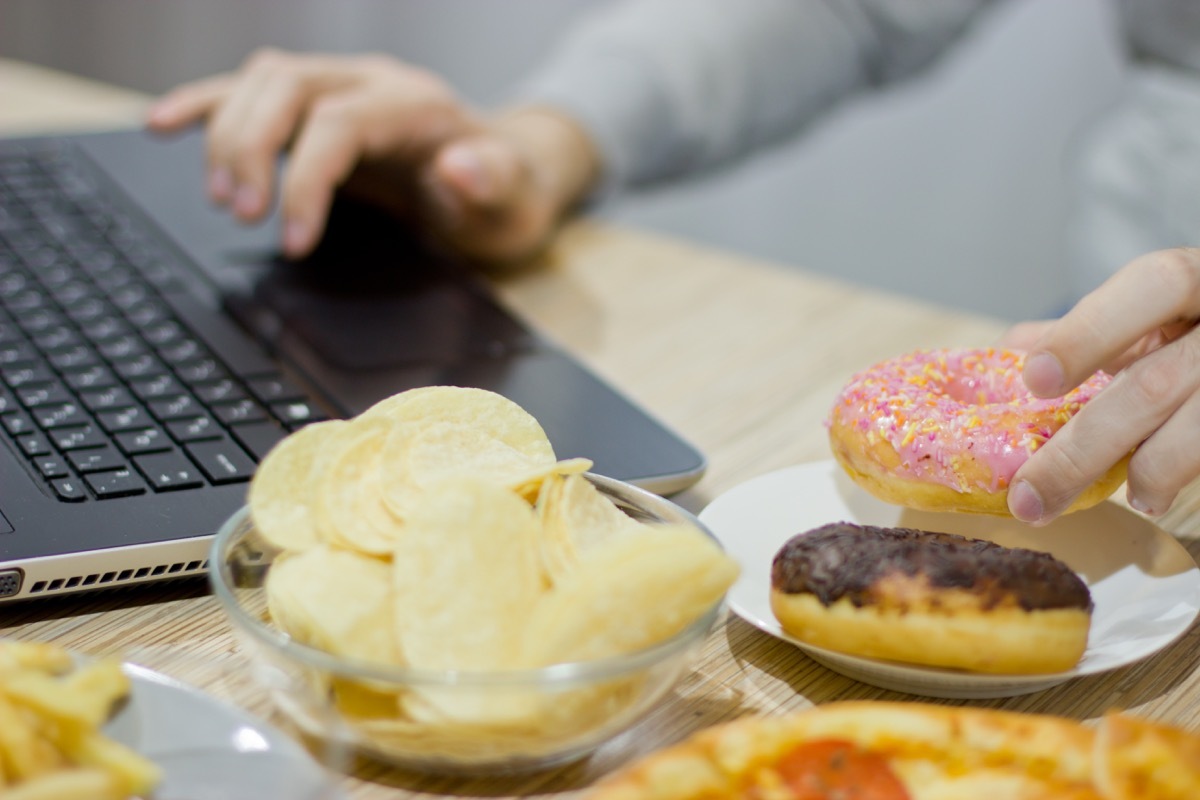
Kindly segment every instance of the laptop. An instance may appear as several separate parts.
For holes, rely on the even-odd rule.
[[[540,421],[559,457],[587,456],[597,472],[667,495],[693,484],[705,470],[704,455],[497,302],[487,283],[463,265],[418,243],[393,219],[374,208],[339,199],[322,242],[309,259],[288,263],[277,254],[277,223],[245,228],[209,206],[202,192],[203,145],[201,132],[165,140],[139,131],[0,140],[0,603],[204,574],[209,542],[224,520],[242,504],[256,463],[284,435],[316,420],[354,416],[382,398],[413,387],[440,384],[487,388],[516,401]]]

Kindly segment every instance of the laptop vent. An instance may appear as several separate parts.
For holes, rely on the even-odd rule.
[[[194,560],[187,562],[181,562],[99,573],[35,582],[29,591],[30,595],[38,594],[44,595],[77,590],[95,586],[108,586],[147,581],[162,578],[170,578],[203,573],[207,568],[207,561]],[[0,574],[0,588],[4,577]],[[0,590],[0,597],[6,596]]]

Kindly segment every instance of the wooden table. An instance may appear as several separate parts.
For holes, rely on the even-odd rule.
[[[702,448],[712,467],[700,484],[675,499],[696,512],[720,493],[754,476],[788,465],[830,457],[822,421],[836,391],[853,370],[914,347],[988,344],[1006,327],[1003,323],[636,231],[584,221],[568,227],[541,265],[496,282],[504,301]],[[842,698],[913,698],[855,682],[816,664],[800,651],[731,616],[715,629],[694,669],[669,700],[629,733],[579,764],[527,778],[458,780],[414,775],[363,763],[345,783],[350,796],[364,799],[430,794],[499,796],[573,792],[628,759],[707,725],[749,713],[773,713]],[[192,581],[0,607],[0,635],[54,641],[86,653],[124,655],[268,716],[265,700],[246,679],[240,649],[204,584]],[[1018,698],[980,702],[988,706],[1053,713],[1088,720],[1115,706],[1200,729],[1200,629],[1194,626],[1180,641],[1141,663]],[[0,133],[137,125],[145,99],[138,94],[0,59]],[[1159,523],[1200,557],[1200,487],[1194,485]]]

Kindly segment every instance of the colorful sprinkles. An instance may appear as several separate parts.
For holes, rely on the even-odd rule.
[[[1031,395],[1021,379],[1024,357],[1023,353],[990,348],[922,350],[880,363],[853,376],[841,392],[828,420],[830,425],[859,431],[872,446],[883,440],[899,454],[900,468],[887,469],[903,478],[935,482],[964,492],[979,488],[993,493],[1005,488],[1018,468],[1112,379],[1101,371],[1061,398],[1043,399]]]

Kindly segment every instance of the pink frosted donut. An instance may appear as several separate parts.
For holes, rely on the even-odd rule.
[[[883,362],[853,376],[840,393],[828,419],[831,447],[838,461],[859,485],[886,502],[923,510],[969,512],[1007,515],[1007,488],[1016,470],[1112,379],[1101,371],[1061,398],[1043,399],[1033,396],[1022,382],[1023,353],[987,348],[919,351]],[[1069,510],[1083,509],[1106,499],[1125,479],[1127,459],[1119,463],[1078,498]]]

